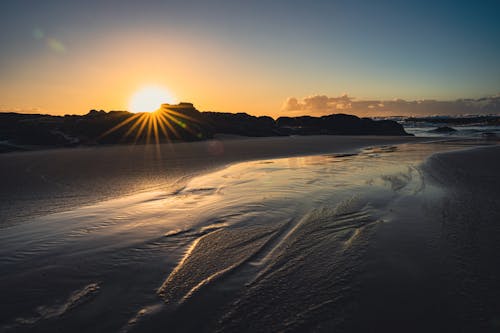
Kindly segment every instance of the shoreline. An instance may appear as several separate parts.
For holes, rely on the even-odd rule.
[[[196,176],[240,162],[271,158],[292,157],[334,153],[347,153],[368,147],[437,140],[433,138],[387,136],[293,136],[264,138],[235,137],[198,142],[169,144],[157,145],[118,146],[69,148],[0,154],[0,180],[4,185],[0,190],[0,228],[27,220],[33,216],[40,216],[139,192],[169,187]]]
[[[227,142],[235,142],[277,140],[294,140],[303,138],[305,142],[309,138],[325,138],[326,140],[342,138],[349,139],[355,138],[371,140],[400,139],[405,141],[409,139],[420,140],[442,140],[455,139],[454,137],[435,136],[395,135],[348,135],[324,134],[302,135],[251,136],[220,133],[209,139],[193,141],[180,141],[162,142],[157,144],[152,142],[151,143],[139,142],[135,143],[97,144],[71,145],[66,146],[48,145],[18,145],[0,141],[0,147],[9,148],[13,149],[2,151],[0,148],[0,156],[42,152],[67,151],[73,151],[95,149],[112,149],[114,148],[123,149],[127,148],[131,150],[142,147],[147,149],[151,148],[171,146],[171,147],[196,144],[206,144],[214,141]],[[457,139],[469,139],[466,137]]]
[[[355,331],[363,331],[377,324],[396,330],[402,319],[424,329],[425,322],[416,322],[412,314],[420,312],[444,327],[454,321],[467,324],[460,311],[467,313],[473,304],[461,297],[448,299],[447,292],[485,299],[493,310],[498,299],[480,291],[491,282],[484,280],[471,288],[458,283],[467,278],[477,279],[481,272],[473,269],[477,263],[484,270],[500,276],[494,265],[497,231],[498,178],[494,175],[498,165],[498,146],[474,147],[475,142],[424,142],[376,146],[360,150],[357,154],[334,153],[263,159],[232,163],[200,174],[178,190],[134,193],[98,203],[36,218],[30,223],[21,223],[2,230],[2,264],[8,274],[4,278],[14,292],[6,294],[9,306],[3,313],[12,330],[23,328],[22,321],[31,321],[39,331],[50,331],[62,326],[75,327],[91,321],[93,330],[112,328],[135,332],[152,331],[165,327],[182,330],[219,331],[243,330],[250,321],[258,328],[281,330],[283,321],[298,329],[305,323],[312,325],[327,323],[333,318],[328,315],[353,304],[351,300],[361,300],[353,310],[338,317]],[[481,262],[467,250],[476,235],[484,239]],[[94,321],[95,309],[103,310],[113,305],[118,314],[103,322]],[[46,300],[41,308],[65,310],[57,319],[34,310],[40,308],[39,299]],[[305,308],[328,310],[304,312],[304,322],[296,320],[298,299]],[[74,294],[87,299],[73,308],[52,300],[72,302]],[[444,301],[444,318],[427,309],[438,306]],[[400,295],[413,301],[401,308]],[[372,311],[383,297],[386,306]],[[32,296],[38,289],[46,296],[37,299]],[[496,180],[485,186],[488,174]],[[23,317],[31,310],[36,312],[33,317]],[[311,287],[303,290],[304,278]],[[434,160],[444,167],[436,170]],[[23,272],[23,279],[16,278],[17,272]],[[471,198],[470,184],[476,184]],[[262,315],[274,311],[273,318]],[[445,183],[435,175],[446,176]],[[46,281],[36,278],[45,273]],[[384,288],[390,280],[391,290]],[[267,298],[271,291],[276,297]],[[489,318],[495,314],[485,311]]]

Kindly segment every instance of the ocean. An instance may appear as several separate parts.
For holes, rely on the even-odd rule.
[[[426,121],[416,121],[411,119],[399,117],[393,120],[398,121],[405,129],[409,133],[421,137],[456,137],[460,138],[471,137],[475,138],[482,137],[489,138],[496,137],[500,137],[500,125],[492,125],[485,122],[481,122],[462,124],[453,123],[455,118],[451,117],[439,117],[434,122],[432,117],[424,119]],[[441,127],[448,127],[454,130],[448,132],[446,131],[440,132],[435,130]]]

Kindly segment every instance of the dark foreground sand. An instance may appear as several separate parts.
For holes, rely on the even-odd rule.
[[[99,201],[106,199],[153,188],[166,190],[175,184],[179,185],[187,178],[234,162],[265,158],[353,151],[366,146],[390,145],[407,142],[418,142],[426,139],[410,137],[353,136],[310,136],[302,137],[242,138],[233,137],[194,143],[163,144],[157,149],[155,145],[119,146],[48,150],[42,151],[0,154],[0,227],[28,219],[34,215],[45,214]]]
[[[500,328],[500,269],[497,256],[500,251],[500,180],[497,173],[500,168],[500,146],[470,149],[478,143],[465,142],[417,143],[393,145],[387,140],[384,147],[365,149],[356,154],[332,154],[252,161],[232,164],[225,168],[215,162],[211,171],[172,185],[43,216],[30,215],[32,220],[2,228],[0,235],[0,285],[3,289],[0,307],[0,330],[19,332],[156,332],[165,330],[179,332],[271,332],[283,331],[356,332],[497,332]],[[187,170],[198,170],[188,161],[217,160],[205,147],[198,154],[181,152],[183,170],[174,175],[187,175]],[[291,138],[273,146],[265,138],[262,142],[274,149],[257,149],[256,154],[297,150],[286,148]],[[225,152],[255,146],[255,141],[248,142],[224,142]],[[148,169],[153,175],[150,181],[171,184],[154,169]],[[365,139],[344,138],[353,150]],[[133,167],[122,168],[123,175],[130,174]],[[100,155],[110,166],[112,158]],[[309,144],[320,139],[304,138]],[[120,154],[108,153],[115,161]],[[311,148],[302,141],[304,151]],[[107,184],[104,176],[99,182]]]
[[[355,314],[346,326],[348,331],[367,332],[377,327],[376,331],[399,332],[500,332],[500,268],[498,256],[500,249],[500,146],[489,147],[439,153],[429,157],[421,167],[428,189],[434,187],[440,194],[432,194],[433,190],[427,190],[427,200],[402,200],[395,212],[398,223],[380,229],[368,249],[371,263],[368,267],[370,278],[365,281],[360,289],[357,309],[362,320]]]

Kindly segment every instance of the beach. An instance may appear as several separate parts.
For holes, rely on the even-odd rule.
[[[218,139],[200,142],[153,145],[116,145],[104,147],[41,150],[30,152],[0,154],[0,225],[13,224],[27,220],[32,216],[46,214],[146,190],[176,188],[195,175],[219,168],[234,162],[265,158],[341,152],[353,152],[357,149],[373,145],[385,145],[426,140],[422,138],[393,136],[394,137],[368,136],[322,136],[254,138],[231,136],[222,136]]]
[[[500,42],[500,1],[227,1],[223,0],[65,1],[1,1],[0,112],[0,333],[128,333],[381,332],[385,333],[500,332]]]
[[[496,286],[500,278],[496,255],[500,249],[499,181],[500,149],[496,142],[475,140],[432,141],[425,138],[399,137],[319,137],[307,137],[219,140],[202,143],[165,146],[158,150],[153,146],[93,148],[0,155],[3,180],[2,197],[11,201],[2,205],[0,264],[3,274],[0,280],[3,292],[0,327],[3,331],[55,331],[63,329],[78,332],[112,331],[133,332],[168,330],[181,332],[196,331],[351,331],[497,331],[500,327],[500,295]]]

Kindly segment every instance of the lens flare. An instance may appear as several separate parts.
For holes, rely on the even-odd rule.
[[[32,31],[32,35],[35,40],[44,41],[47,46],[50,50],[56,53],[65,53],[66,51],[66,47],[63,42],[58,39],[55,38],[50,36],[47,36],[43,30],[39,28],[34,28]]]
[[[51,50],[58,53],[62,53],[66,52],[66,48],[62,42],[54,38],[47,38],[47,44]]]
[[[32,32],[33,36],[36,40],[40,40],[44,38],[45,36],[44,32],[39,28],[34,28]]]

